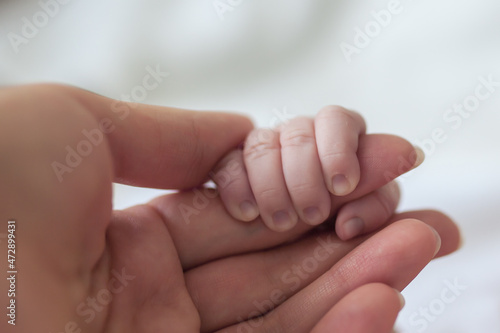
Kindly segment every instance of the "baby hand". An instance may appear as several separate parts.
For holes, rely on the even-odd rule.
[[[317,225],[329,218],[331,211],[331,195],[344,196],[352,192],[356,187],[360,179],[360,168],[357,156],[358,142],[360,136],[365,134],[366,126],[363,118],[356,113],[334,105],[322,109],[314,118],[298,117],[275,129],[256,129],[249,134],[242,150],[234,150],[224,157],[215,168],[212,178],[218,186],[221,198],[226,208],[234,218],[244,221],[252,221],[260,215],[265,224],[272,230],[285,231],[294,227],[299,219],[311,225]],[[372,196],[382,196],[393,211],[399,199],[398,185],[393,184],[380,189],[370,197],[364,198],[364,203],[369,205],[372,212],[380,200]],[[344,239],[350,238],[361,232],[363,219],[346,213],[340,214],[344,230],[340,230],[339,236]],[[360,206],[347,203],[348,212],[352,212],[352,208]]]

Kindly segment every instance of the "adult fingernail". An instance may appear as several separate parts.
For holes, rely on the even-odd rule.
[[[419,147],[418,146],[414,146],[415,154],[416,157],[415,162],[413,166],[413,169],[418,167],[419,166],[424,162],[425,158],[425,154],[423,150]]]
[[[335,175],[333,179],[332,184],[333,194],[337,195],[338,196],[342,196],[347,194],[350,193],[350,189],[351,187],[347,179],[344,175]]]
[[[405,305],[405,301],[404,297],[399,290],[395,289],[394,289],[398,296],[400,303],[400,311]]]
[[[290,229],[295,225],[294,221],[288,212],[284,211],[278,211],[273,214],[272,218],[274,227],[275,227],[276,231],[286,231]]]
[[[322,216],[320,210],[316,207],[310,207],[305,209],[303,213],[307,223],[314,225],[320,224],[322,221]]]
[[[435,229],[431,227],[432,230],[436,238],[436,248],[434,254],[435,257],[437,253],[438,253],[441,247],[441,238],[439,234]]]
[[[358,217],[354,217],[344,223],[343,228],[344,234],[344,238],[347,240],[355,237],[362,233],[363,230],[365,225],[364,220]]]
[[[458,242],[457,250],[460,250],[464,245],[464,239],[461,233],[460,232],[459,239],[459,244]]]
[[[251,221],[257,218],[259,214],[259,212],[257,208],[252,202],[248,201],[245,201],[241,203],[239,207],[242,215],[245,221]]]

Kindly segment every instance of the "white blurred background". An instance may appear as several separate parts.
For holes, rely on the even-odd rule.
[[[339,104],[359,111],[366,118],[370,132],[386,132],[400,135],[422,146],[427,154],[426,162],[402,180],[403,198],[401,209],[439,208],[457,220],[464,234],[464,247],[456,254],[437,260],[427,267],[404,292],[407,303],[397,322],[398,332],[500,332],[500,170],[500,83],[484,86],[483,80],[500,81],[500,2],[496,0],[376,0],[372,1],[284,0],[159,1],[78,0],[4,1],[0,2],[0,85],[47,81],[71,84],[117,99],[129,98],[140,102],[194,109],[234,110],[251,116],[259,126],[269,126],[292,115],[313,115],[325,104]],[[116,185],[114,202],[116,209],[146,201],[159,192]],[[141,84],[148,68],[170,73],[157,87],[143,96],[134,88]],[[465,286],[465,290],[450,290],[449,283]],[[461,112],[453,106],[466,103]],[[473,96],[479,91],[481,99]]]

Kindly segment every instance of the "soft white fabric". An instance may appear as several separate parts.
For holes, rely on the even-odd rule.
[[[233,3],[231,12],[218,13],[212,0],[196,1],[177,0],[128,2],[115,0],[60,1],[56,7],[54,0],[0,2],[0,85],[45,81],[60,82],[75,85],[115,98],[123,98],[141,84],[148,67],[170,73],[142,102],[188,108],[235,110],[253,116],[258,125],[269,126],[292,115],[313,115],[324,104],[338,104],[359,110],[367,120],[370,132],[388,132],[398,134],[424,146],[428,153],[426,163],[403,179],[403,209],[435,207],[449,213],[461,226],[465,239],[463,250],[433,263],[404,291],[407,303],[398,320],[397,327],[400,332],[500,332],[500,233],[499,214],[500,162],[498,145],[500,141],[500,86],[473,111],[462,116],[447,111],[456,103],[471,102],[482,77],[500,82],[500,2],[496,0],[389,1],[385,0],[359,1],[221,0],[223,4]],[[115,203],[117,208],[145,201],[159,192],[116,186]],[[341,50],[341,45],[354,44],[357,29],[372,29],[369,45],[358,50],[349,62]],[[444,289],[455,280],[468,288],[455,294]],[[22,35],[23,27],[29,38],[15,48],[12,40]],[[427,318],[419,313],[419,308],[431,308]],[[393,9],[390,21],[380,10]],[[377,31],[376,15],[384,26]],[[41,27],[30,30],[28,21]],[[440,143],[428,144],[433,135]]]

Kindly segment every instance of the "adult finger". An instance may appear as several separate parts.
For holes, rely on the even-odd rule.
[[[195,304],[199,310],[202,324],[206,331],[212,331],[239,322],[243,322],[266,313],[270,311],[311,283],[335,264],[362,242],[361,236],[348,242],[341,242],[332,231],[307,237],[296,242],[273,249],[229,257],[214,261],[187,271],[185,275],[186,284],[191,295],[196,295]],[[229,309],[225,311],[218,311],[225,306]]]
[[[392,216],[399,202],[400,196],[399,188],[397,183],[393,181],[382,187],[359,199],[347,203],[339,209],[335,225],[336,232],[340,239],[347,240],[357,236],[363,233],[367,233],[372,231],[387,223],[388,219]]]
[[[225,326],[232,321],[243,322],[248,319],[271,310],[295,293],[313,283],[340,260],[345,260],[345,256],[364,240],[369,239],[362,245],[367,252],[355,250],[360,264],[364,262],[373,264],[373,268],[352,266],[352,261],[345,262],[341,267],[346,277],[344,282],[350,282],[346,274],[352,271],[353,283],[360,276],[375,274],[382,278],[388,278],[391,273],[395,281],[408,281],[412,275],[419,271],[412,263],[417,263],[420,268],[432,257],[433,249],[437,248],[437,241],[431,228],[413,219],[417,217],[435,227],[440,234],[441,248],[435,257],[455,251],[459,245],[460,237],[457,226],[446,216],[439,212],[429,210],[403,213],[394,216],[396,230],[393,224],[372,237],[368,236],[359,237],[347,242],[340,242],[334,234],[326,233],[309,235],[298,242],[268,251],[218,260],[190,271],[186,276],[192,294],[195,294],[199,309],[205,310],[203,320],[207,327]],[[225,305],[230,304],[230,311],[218,311],[217,301]],[[370,259],[374,254],[382,260],[378,264]],[[399,219],[405,219],[410,227],[403,226]],[[396,263],[401,267],[389,267]],[[391,286],[400,288],[395,284]]]
[[[242,141],[251,127],[249,120],[241,116],[187,111],[119,102],[72,87],[41,84],[0,89],[0,147],[4,155],[0,194],[5,220],[14,218],[24,222],[19,227],[29,245],[25,257],[33,256],[32,262],[42,262],[55,257],[60,269],[49,272],[83,272],[95,266],[105,249],[106,235],[112,208],[112,180],[121,180],[129,184],[168,188],[191,188],[203,182],[216,161],[230,149]],[[56,233],[65,235],[56,241],[51,237]]]
[[[256,317],[256,310],[259,315],[267,314],[260,318],[258,327],[253,327],[255,332],[269,332],[279,327],[284,331],[309,332],[332,307],[351,291],[367,283],[381,282],[401,291],[428,263],[439,249],[441,240],[435,230],[419,220],[408,219],[396,222],[374,235],[328,268],[328,255],[322,263],[314,252],[310,253],[308,258],[296,262],[291,258],[292,264],[300,265],[307,262],[311,263],[303,276],[295,275],[302,288],[297,292],[290,290],[291,284],[279,276],[294,268],[289,266],[282,272],[283,265],[278,265],[272,276],[279,279],[273,279],[271,288],[264,291],[260,288],[254,290],[252,294],[240,294],[233,298],[234,304],[243,304],[233,308],[241,312],[223,315],[234,319],[236,324],[220,331],[225,333],[236,332]],[[281,291],[280,299],[273,298],[283,303],[275,304],[269,295],[274,295],[273,290]],[[264,307],[261,314],[255,305],[264,303],[274,304],[277,308]],[[201,311],[203,324],[206,319],[205,312]],[[256,270],[270,275],[269,270]],[[239,323],[237,317],[249,321]],[[241,305],[247,305],[245,311],[241,310]],[[281,255],[281,261],[287,256]],[[210,314],[214,311],[204,310]],[[188,279],[188,290],[191,285]],[[317,278],[310,277],[319,274]],[[233,282],[234,276],[229,276]],[[219,293],[217,299],[223,296]]]
[[[384,284],[378,283],[371,283],[362,286],[349,293],[336,304],[333,307],[320,321],[311,332],[312,333],[348,332],[353,333],[388,333],[392,332],[398,314],[404,304],[404,300],[401,294],[396,290]]]
[[[167,195],[155,199],[151,203],[163,218],[168,227],[185,269],[201,263],[230,255],[272,247],[297,238],[313,227],[301,222],[290,231],[283,233],[277,233],[267,228],[259,218],[249,223],[240,223],[228,214],[216,193],[203,189],[195,189],[191,191]],[[344,197],[332,197],[332,214],[336,213],[338,209],[348,201],[362,197],[389,182],[394,178],[409,170],[415,161],[411,159],[414,151],[413,145],[398,137],[383,135],[366,135],[361,139],[358,153],[362,175],[359,185],[353,193]],[[402,164],[401,159],[410,161]]]
[[[113,156],[116,181],[137,186],[158,188],[181,189],[191,188],[205,182],[209,172],[224,155],[243,141],[252,127],[250,120],[240,115],[216,112],[201,112],[165,107],[132,103],[114,100],[72,87],[55,86],[61,93],[77,100],[96,120],[99,124],[98,128],[85,129],[89,140],[94,139],[96,143],[105,135],[109,143]],[[81,139],[86,139],[84,134]]]
[[[356,236],[362,233],[370,232],[387,223],[389,218],[392,216],[399,202],[400,196],[400,192],[397,183],[393,181],[372,192],[364,197],[348,201],[345,205],[340,208],[336,221],[335,226],[337,233],[341,239],[346,240]],[[412,168],[415,168],[422,164],[425,158],[424,153],[420,147],[415,147],[411,157],[414,159]],[[405,161],[400,155],[399,160],[408,166]]]
[[[439,211],[433,210],[420,210],[416,211],[410,211],[396,214],[391,217],[388,223],[393,223],[403,219],[411,218],[423,221],[438,232],[442,241],[440,250],[436,253],[435,258],[445,256],[458,250],[462,245],[462,239],[460,230],[457,224],[453,222],[451,218]]]

